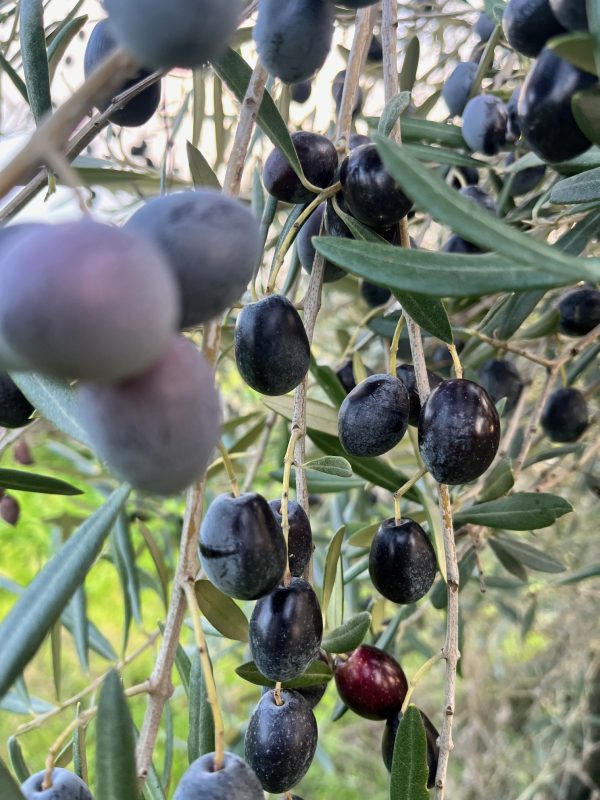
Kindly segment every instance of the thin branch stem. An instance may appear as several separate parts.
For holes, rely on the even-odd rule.
[[[291,434],[284,459],[283,479],[281,503],[281,507],[282,529],[286,546],[286,567],[283,579],[283,585],[288,586],[291,579],[291,575],[289,563],[289,533],[290,529],[289,520],[289,501],[291,470],[294,463],[294,454],[297,441],[304,435],[304,431],[299,428],[293,428]]]
[[[396,376],[399,343],[401,334],[405,326],[406,322],[404,315],[402,313],[398,320],[394,333],[390,347],[390,355],[389,374],[394,377]]]
[[[524,358],[547,368],[551,368],[554,362],[551,360],[538,355],[526,349],[512,343],[491,337],[475,329],[463,329],[467,335],[475,337],[495,348],[513,353]]]
[[[502,34],[502,27],[498,23],[487,42],[472,83],[469,95],[469,99],[480,93],[481,89],[481,85],[487,71],[493,63],[494,53],[495,49],[499,42]]]
[[[221,455],[225,470],[231,485],[232,492],[235,497],[240,497],[240,489],[232,460],[228,451],[222,441],[219,441],[218,448]]]
[[[199,654],[203,673],[203,678],[206,689],[208,703],[212,711],[215,735],[215,754],[213,764],[214,772],[222,769],[224,763],[225,743],[224,725],[219,703],[211,662],[201,621],[201,612],[195,592],[195,580],[190,580],[183,586],[188,608],[192,621],[195,639]]]
[[[395,517],[396,523],[400,524],[402,518],[401,515],[401,499],[408,491],[416,485],[421,478],[428,473],[428,469],[423,466],[416,474],[394,493]]]
[[[456,377],[459,380],[463,378],[463,369],[458,353],[457,349],[455,344],[449,344],[448,348],[453,364]]]

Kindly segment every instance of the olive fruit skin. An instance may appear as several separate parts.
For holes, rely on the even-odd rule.
[[[398,184],[386,170],[375,145],[371,144],[357,147],[346,156],[340,167],[340,178],[344,199],[352,215],[365,224],[373,227],[392,226],[405,217],[412,205]]]
[[[286,546],[281,528],[265,498],[255,493],[244,493],[237,497],[227,494],[220,495],[211,504],[202,523],[200,534],[200,560],[207,577],[218,589],[232,598],[248,600],[256,599],[269,593],[277,586],[283,577],[286,565]]]
[[[251,715],[245,738],[245,759],[254,770],[264,790],[276,794],[283,793],[298,783],[308,771],[315,754],[318,738],[317,722],[307,701],[295,690],[281,690],[282,706],[277,704],[272,690],[265,693]]]
[[[315,249],[311,240],[313,236],[319,236],[322,222],[325,210],[325,203],[322,203],[310,216],[301,228],[296,240],[299,259],[303,269],[310,274],[312,271],[315,254]],[[323,279],[325,283],[333,282],[342,278],[346,275],[345,270],[326,260]]]
[[[312,93],[312,80],[305,80],[294,84],[291,87],[291,96],[293,101],[302,104],[308,101]]]
[[[242,759],[231,753],[225,752],[223,768],[218,771],[214,771],[214,763],[215,753],[208,753],[193,762],[184,774],[176,789],[173,800],[196,800],[200,798],[204,800],[222,800],[226,798],[230,800],[264,800],[264,794],[260,783],[255,773]]]
[[[469,482],[481,476],[491,464],[498,449],[500,438],[500,419],[492,400],[483,387],[471,381],[463,379],[451,379],[442,382],[429,396],[421,412],[418,428],[419,449],[425,465],[438,483],[454,485]]]
[[[496,405],[502,398],[506,398],[505,413],[509,413],[514,410],[524,388],[524,384],[520,374],[512,362],[504,359],[490,359],[483,364],[479,372],[479,379],[481,384]]]
[[[493,95],[477,95],[467,102],[463,114],[463,121],[462,134],[465,141],[471,150],[483,153],[487,155],[495,155],[505,147],[507,134],[508,114],[506,106],[501,99]]]
[[[513,92],[507,103],[508,119],[508,124],[507,128],[508,134],[508,138],[515,141],[519,139],[521,135],[521,130],[518,115],[518,105],[521,92],[521,87],[517,86]],[[510,153],[509,158],[512,156],[514,161],[514,155]]]
[[[312,532],[309,517],[299,503],[293,500],[288,500],[288,520],[289,524],[288,545],[287,549],[290,571],[293,577],[301,577],[311,558],[313,550]],[[271,500],[269,505],[276,521],[280,525],[282,524],[281,509],[281,499]]]
[[[429,718],[420,710],[421,717],[425,728],[427,747],[428,778],[427,787],[431,789],[435,784],[435,779],[439,756],[439,747],[437,743],[439,737],[439,733]],[[394,747],[398,728],[403,715],[399,714],[387,720],[382,739],[382,755],[384,763],[388,771],[391,773]]]
[[[356,386],[356,382],[354,374],[354,369],[352,360],[349,360],[336,371],[336,374],[339,380],[347,394],[351,392]],[[367,367],[367,374],[371,376],[372,371]]]
[[[75,774],[65,769],[54,767],[52,774],[52,787],[48,789],[42,789],[42,784],[46,771],[41,771],[29,777],[21,786],[21,791],[26,800],[93,800],[93,796],[85,783]]]
[[[17,385],[12,379],[8,373],[0,373],[0,426],[7,428],[19,428],[28,424],[32,421],[30,418],[34,408]]]
[[[363,8],[375,4],[379,0],[330,0],[340,6],[344,8],[353,9]]]
[[[364,134],[355,133],[351,133],[349,137],[348,144],[349,150],[352,150],[359,146],[372,143],[370,137]]]
[[[483,252],[481,248],[467,241],[461,237],[453,233],[443,247],[443,252],[462,254],[477,254]]]
[[[180,328],[188,328],[211,320],[226,310],[242,296],[259,259],[262,245],[259,225],[252,213],[240,202],[212,189],[202,189],[171,194],[152,199],[136,212],[127,222],[126,229],[138,232],[153,242],[166,258],[180,291],[182,302]]]
[[[285,394],[298,386],[308,372],[310,361],[310,344],[302,321],[296,309],[288,299],[279,295],[272,295],[244,307],[237,318],[234,340],[236,361],[239,372],[247,384],[264,395],[277,396]]]
[[[560,316],[560,328],[563,333],[574,336],[582,336],[588,333],[600,324],[600,291],[584,287],[570,292],[562,297],[558,305],[558,309]]]
[[[115,474],[141,491],[164,495],[182,491],[204,473],[218,441],[220,429],[220,405],[212,370],[202,355],[191,342],[181,337],[174,337],[162,358],[143,374],[114,384],[79,383],[77,391],[78,408],[82,424],[99,456]]]
[[[363,457],[380,455],[389,451],[404,437],[408,426],[409,408],[409,394],[402,381],[388,374],[378,374],[370,376],[359,384],[348,394],[339,410],[338,423],[339,438],[343,448],[350,455]]]
[[[392,295],[390,291],[384,287],[381,287],[364,280],[360,282],[360,294],[369,307],[374,308],[384,305],[389,301]]]
[[[393,518],[383,521],[377,531],[371,545],[369,560],[369,572],[375,588],[387,599],[399,604],[415,603],[427,594],[433,583],[437,572],[437,562],[434,549],[426,533],[419,524],[407,518],[398,523]]]
[[[399,663],[385,651],[369,645],[362,645],[345,660],[337,659],[335,670],[335,681],[340,698],[357,714],[367,719],[376,720],[388,719],[400,710],[408,689],[407,679]]]
[[[0,340],[23,362],[22,369],[33,369],[55,377],[111,381],[142,373],[161,356],[175,330],[179,312],[179,295],[168,266],[159,250],[136,233],[84,219],[80,221],[39,227],[12,239],[0,255]]]
[[[332,84],[331,89],[332,96],[335,101],[336,113],[340,111],[346,74],[346,70],[341,70],[335,77]],[[352,117],[353,119],[361,113],[363,106],[364,96],[361,88],[359,86],[358,88],[352,112]]]
[[[113,124],[126,127],[137,127],[146,123],[154,114],[158,108],[162,91],[158,82],[146,89],[110,115],[109,120]],[[87,79],[95,68],[106,59],[118,45],[109,28],[108,20],[100,20],[93,29],[88,40],[84,56],[84,74]],[[113,96],[119,95],[150,75],[147,71],[141,70],[135,78],[126,82],[115,92]],[[110,101],[106,101],[98,107],[103,111],[109,106]]]
[[[479,37],[482,42],[487,42],[494,31],[496,23],[489,15],[484,12],[481,12],[474,27],[474,32]]]
[[[319,602],[310,584],[300,578],[292,578],[290,585],[279,587],[256,603],[251,617],[249,629],[249,638],[252,655],[258,669],[265,677],[275,681],[290,680],[302,674],[311,663],[318,657],[323,633],[323,622]]]
[[[449,111],[452,116],[460,116],[463,112],[468,101],[469,96],[478,67],[476,63],[470,61],[468,62],[462,62],[458,64],[445,82],[442,91],[442,97],[445,101]]]
[[[258,16],[254,31],[254,37],[259,55],[268,71],[286,83],[296,83],[311,78],[324,64],[330,49],[334,30],[335,10],[332,3],[322,0],[289,0],[285,3],[275,0],[259,0]]]
[[[194,68],[202,66],[223,52],[229,39],[235,33],[242,10],[242,5],[239,0],[178,0],[166,4],[161,0],[104,0],[104,6],[109,16],[109,24],[117,40],[145,67],[157,69],[170,69],[174,67]]]
[[[320,188],[326,188],[333,182],[337,168],[338,160],[337,152],[334,145],[327,137],[310,132],[299,131],[292,134],[291,139],[307,180]],[[268,156],[263,169],[263,181],[266,190],[280,201],[295,204],[305,203],[314,199],[314,194],[303,186],[284,154],[277,147]]]
[[[512,196],[517,197],[528,193],[534,190],[541,182],[545,176],[547,168],[544,164],[539,165],[523,169],[513,173],[510,189]],[[509,166],[515,162],[514,154],[510,153],[505,160],[505,165]]]
[[[571,109],[571,98],[576,92],[591,87],[596,81],[595,77],[575,67],[545,48],[540,54],[528,73],[522,88],[518,105],[519,122],[522,134],[533,151],[546,162],[558,162],[570,159],[584,152],[590,147],[591,143],[578,127]]]
[[[550,0],[550,6],[554,15],[563,27],[570,31],[588,31],[589,27],[588,15],[587,14],[586,0]]]
[[[0,518],[5,522],[13,526],[17,526],[20,516],[20,506],[17,500],[10,495],[4,494],[0,500]]]
[[[544,431],[551,441],[561,443],[574,443],[583,435],[589,424],[588,408],[584,395],[578,390],[574,388],[563,388],[555,391],[548,398],[541,417],[541,424]]]
[[[416,427],[418,422],[421,411],[421,404],[417,386],[414,365],[402,364],[397,367],[396,372],[397,377],[404,383],[409,395],[410,410],[409,415],[409,424]],[[434,389],[443,381],[442,377],[428,370],[427,374],[430,390]]]
[[[497,214],[497,205],[495,200],[480,187],[476,185],[467,185],[459,190],[459,194],[477,203],[481,207],[494,214]]]
[[[367,54],[367,62],[372,63],[380,63],[383,59],[383,55],[382,42],[380,36],[373,35],[369,47]]]
[[[511,47],[519,53],[534,58],[541,52],[548,39],[565,32],[565,29],[554,15],[548,0],[509,0],[504,10],[502,22],[503,30],[507,40]]]

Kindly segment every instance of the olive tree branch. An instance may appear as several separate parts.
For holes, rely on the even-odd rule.
[[[206,475],[188,490],[180,549],[180,556],[173,587],[161,648],[150,679],[149,701],[137,746],[137,766],[139,779],[143,782],[147,777],[165,704],[173,692],[172,671],[187,604],[185,587],[195,580],[198,569],[198,547],[200,526],[202,519]],[[240,112],[240,117],[232,150],[231,161],[235,162],[228,172],[230,182],[225,183],[224,192],[234,197],[239,190],[240,179],[256,117],[256,109],[260,106],[265,86],[261,80],[254,80],[254,74],[250,81]],[[218,359],[222,326],[217,321],[205,325],[203,351],[208,361],[214,369]],[[254,72],[262,74],[262,65],[256,65]]]
[[[457,665],[460,656],[458,646],[458,597],[459,575],[453,528],[451,502],[448,486],[438,484],[438,496],[441,515],[447,576],[448,605],[446,638],[442,651],[442,656],[446,662],[444,715],[439,744],[440,752],[436,777],[436,800],[444,800],[447,770],[450,752],[453,748],[452,728],[455,705],[455,696]],[[382,35],[385,99],[388,103],[399,91],[397,54],[398,0],[383,0],[382,15]],[[424,404],[430,392],[421,333],[419,326],[404,312],[406,318],[417,387],[421,403]],[[410,248],[410,242],[407,221],[405,217],[400,224],[401,246]],[[399,119],[391,132],[396,143],[401,144],[401,128]]]

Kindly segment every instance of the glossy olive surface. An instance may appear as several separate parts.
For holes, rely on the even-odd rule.
[[[493,156],[505,147],[506,142],[508,119],[508,112],[505,104],[501,99],[493,95],[477,95],[469,100],[464,109],[462,134],[465,141],[471,150]]]
[[[325,136],[310,132],[300,131],[292,134],[292,141],[307,180],[317,187],[325,188],[332,184],[337,169],[338,157],[334,144]],[[266,190],[280,201],[296,204],[308,202],[314,199],[314,194],[304,187],[284,154],[278,149],[274,149],[267,158],[263,170],[263,181]]]
[[[29,777],[21,786],[21,791],[26,800],[93,800],[93,796],[85,783],[75,774],[65,769],[55,767],[52,773],[52,787],[48,789],[43,789],[42,785],[45,775],[45,771],[41,771]]]
[[[439,733],[431,721],[423,711],[420,711],[425,730],[427,743],[428,781],[427,786],[432,789],[435,784],[435,779],[439,756],[439,747],[437,742],[439,738]],[[395,742],[398,729],[402,716],[403,715],[399,714],[387,720],[382,739],[382,755],[384,763],[388,771],[391,772]]]
[[[565,28],[570,31],[587,31],[589,28],[586,0],[550,0],[550,6],[554,15]]]
[[[173,796],[173,800],[224,800],[264,800],[263,790],[257,777],[249,765],[236,755],[226,752],[222,770],[214,771],[214,753],[205,754],[191,764],[183,776]]]
[[[430,394],[421,412],[418,428],[419,448],[423,461],[437,482],[445,484],[460,484],[474,480],[483,474],[491,464],[498,449],[500,438],[500,419],[492,400],[483,387],[469,380],[450,379],[443,382]]]
[[[336,371],[336,374],[347,394],[351,392],[356,386],[356,382],[354,374],[354,369],[352,360],[349,360]],[[372,375],[372,371],[367,366],[366,370],[368,375]]]
[[[235,357],[239,372],[248,385],[262,394],[273,396],[283,395],[295,388],[301,382],[308,371],[310,360],[310,347],[303,322],[293,304],[286,298],[280,295],[271,295],[244,307],[238,316],[234,334]]]
[[[334,31],[335,9],[332,3],[321,0],[288,0],[284,3],[279,0],[260,0],[257,20],[254,30],[254,37],[258,52],[265,66],[271,74],[279,78],[285,83],[295,83],[309,79],[323,66],[330,49]]]
[[[309,275],[312,271],[315,255],[315,249],[311,240],[313,236],[319,236],[321,231],[321,226],[325,210],[325,204],[323,203],[312,213],[301,228],[296,240],[298,255],[302,267]],[[342,278],[346,275],[345,270],[326,260],[323,281],[326,283],[333,282]]]
[[[387,303],[392,296],[391,292],[387,289],[363,280],[360,283],[360,295],[370,308],[376,308]]]
[[[560,327],[562,332],[574,336],[581,336],[588,333],[600,324],[600,290],[584,287],[570,292],[562,297],[558,305],[558,309],[560,316]]]
[[[514,364],[506,359],[490,359],[483,364],[479,372],[479,379],[481,384],[496,404],[503,398],[506,398],[505,413],[510,413],[515,407],[521,395],[524,385],[522,378]]]
[[[521,131],[518,116],[518,104],[522,87],[517,86],[511,95],[507,103],[508,119],[508,125],[507,127],[508,137],[516,141],[521,137]]]
[[[419,524],[408,518],[398,523],[392,518],[381,523],[372,542],[369,557],[369,573],[374,586],[385,598],[399,604],[408,604],[416,602],[427,594],[433,583],[437,572],[437,562],[435,552],[427,534]]]
[[[28,424],[32,421],[30,418],[34,408],[19,388],[12,379],[8,373],[0,373],[0,426],[7,428],[19,428]]]
[[[485,12],[481,12],[474,27],[474,32],[480,38],[482,42],[487,42],[494,30],[496,25],[495,21]]]
[[[312,531],[308,516],[298,501],[288,500],[288,511],[289,532],[288,541],[288,557],[291,574],[295,577],[301,577],[312,555],[313,549]],[[269,505],[277,522],[281,525],[282,521],[281,512],[281,499],[270,501]]]
[[[442,96],[452,116],[460,116],[463,112],[468,101],[470,93],[477,70],[477,64],[471,61],[458,63],[442,87]]]
[[[562,388],[552,393],[549,397],[544,408],[541,418],[542,427],[547,435],[552,441],[562,443],[571,443],[576,441],[583,435],[589,424],[589,416],[587,403],[583,394],[575,388]]]
[[[306,774],[313,760],[317,745],[318,737],[317,723],[311,708],[305,699],[295,690],[281,690],[282,705],[278,705],[275,699],[274,692],[271,690],[264,694],[252,714],[245,737],[245,759],[254,770],[264,790],[276,794],[284,792],[296,785]]]
[[[156,82],[127,102],[123,107],[113,112],[108,119],[115,125],[129,127],[137,127],[146,123],[154,114],[159,106],[161,94],[160,82]],[[94,27],[89,37],[84,56],[84,73],[86,78],[117,48],[117,42],[110,29],[108,20],[101,20]],[[113,94],[117,96],[151,74],[143,70],[134,78],[121,85]],[[100,110],[105,110],[112,101],[108,100],[100,105]]]
[[[340,408],[338,418],[338,431],[341,444],[348,454],[356,456],[376,456],[388,452],[402,439],[407,430],[409,413],[409,394],[402,381],[388,374],[377,374],[368,377],[355,387],[345,399]]]
[[[404,383],[409,395],[410,410],[409,415],[409,424],[413,426],[417,426],[421,410],[421,404],[417,386],[414,365],[402,364],[397,367],[396,372],[397,377]],[[435,373],[427,371],[429,386],[432,391],[435,388],[442,382],[443,378]]]
[[[308,101],[312,93],[312,81],[311,79],[295,83],[291,87],[291,96],[293,101],[302,104]]]
[[[332,83],[331,90],[332,96],[334,100],[337,114],[339,114],[341,106],[343,92],[346,74],[346,70],[341,70],[335,77]],[[362,89],[358,87],[355,98],[352,114],[353,118],[360,114],[362,110],[364,99],[364,95]]]
[[[390,226],[400,221],[410,210],[412,203],[405,195],[402,189],[385,169],[375,144],[359,146],[348,154],[342,163],[340,170],[340,179],[345,201],[351,213],[360,221],[373,227]]]
[[[338,658],[335,669],[335,679],[339,696],[351,710],[363,717],[374,720],[388,719],[400,710],[408,689],[407,679],[399,663],[385,651],[369,645],[362,645],[346,659]]]
[[[504,10],[502,21],[503,30],[510,46],[519,53],[533,58],[537,56],[549,39],[566,31],[554,14],[548,0],[509,0]]]
[[[575,93],[592,86],[596,81],[596,77],[581,70],[555,55],[552,51],[544,48],[528,73],[522,88],[518,105],[519,123],[524,137],[533,151],[544,160],[550,162],[558,162],[570,159],[586,151],[592,145],[578,127],[572,112],[571,99]]]
[[[293,578],[288,586],[280,586],[271,593],[257,602],[251,617],[249,631],[251,653],[257,667],[264,676],[275,681],[290,680],[302,674],[309,665],[318,657],[323,633],[323,623],[320,606],[316,595],[310,584],[299,578]]]
[[[281,527],[264,497],[255,493],[243,493],[238,497],[228,494],[219,495],[210,505],[202,523],[200,534],[200,560],[207,577],[219,589],[230,597],[249,600],[261,597],[272,591],[282,579],[286,564],[286,546]]]

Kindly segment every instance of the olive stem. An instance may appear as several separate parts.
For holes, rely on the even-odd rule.
[[[303,434],[302,429],[293,427],[284,458],[283,483],[281,505],[282,530],[285,542],[286,550],[286,566],[283,581],[284,586],[290,585],[291,575],[289,564],[289,498],[291,474],[291,470],[294,463],[294,453],[297,441]]]
[[[339,361],[342,365],[354,350],[357,341],[364,327],[374,318],[381,314],[382,311],[387,307],[387,303],[385,303],[372,309],[362,317],[355,329]],[[336,204],[334,198],[334,207]]]
[[[474,77],[469,95],[469,99],[480,93],[482,81],[493,60],[495,49],[499,42],[502,34],[502,26],[497,24],[489,38],[479,63],[477,71]]]
[[[281,699],[282,681],[277,681],[274,690],[274,700],[277,706],[281,707],[284,703],[282,697]]]
[[[455,704],[457,666],[460,655],[458,647],[458,603],[459,573],[453,529],[451,500],[447,485],[437,485],[442,525],[447,578],[448,606],[445,643],[441,654],[446,661],[445,694],[444,706],[445,712],[440,738],[440,753],[436,778],[436,800],[444,800],[449,756],[453,748],[452,727]],[[381,33],[382,37],[385,102],[389,102],[399,91],[397,53],[398,0],[383,0]],[[405,313],[418,393],[422,407],[430,393],[430,389],[420,327]],[[405,217],[400,224],[401,246],[410,247],[407,221]],[[392,132],[392,139],[401,145],[401,128],[399,119]]]
[[[463,378],[463,368],[458,354],[457,349],[455,344],[448,344],[447,346],[452,360],[456,376],[459,380]]]
[[[228,451],[221,440],[218,444],[218,449],[221,454],[222,459],[231,487],[234,497],[240,497],[240,489],[234,467]]]
[[[392,377],[396,377],[397,363],[397,356],[400,338],[406,323],[405,316],[401,313],[396,326],[390,347],[390,357],[389,372]]]
[[[199,653],[207,695],[207,699],[212,711],[215,735],[214,771],[218,771],[222,769],[224,763],[225,743],[223,718],[220,709],[214,676],[204,633],[201,622],[201,612],[195,592],[194,580],[190,579],[183,586],[188,608],[192,621],[196,643]]]
[[[302,226],[311,215],[322,202],[336,194],[341,188],[341,184],[338,182],[323,190],[308,204],[291,227],[283,241],[274,259],[265,291],[265,295],[269,295],[273,293],[278,275],[284,262],[286,256]]]
[[[45,722],[61,713],[72,706],[78,704],[84,697],[93,692],[100,687],[113,669],[115,669],[120,672],[127,666],[134,661],[155,643],[159,635],[159,631],[156,631],[139,647],[128,656],[117,663],[111,670],[107,671],[94,680],[85,688],[72,697],[65,700],[58,706],[49,711],[39,715],[32,720],[19,726],[14,734],[15,738],[21,736],[33,730],[40,728]]]
[[[147,778],[166,701],[172,694],[174,689],[171,677],[186,609],[185,585],[194,578],[198,568],[198,543],[200,526],[202,519],[206,474],[188,490],[180,547],[180,555],[167,614],[162,644],[150,680],[149,701],[137,745],[137,767],[139,780],[142,784]],[[248,151],[238,145],[248,127],[252,130],[255,124],[254,103],[243,103],[241,109],[231,157],[243,165]],[[203,352],[209,364],[214,368],[218,361],[221,337],[221,325],[214,321],[207,324],[204,329]],[[251,78],[245,99],[249,97],[253,86],[255,100],[259,106],[265,89]],[[235,188],[226,183],[223,191],[235,197]],[[237,171],[231,169],[231,176]]]
[[[45,772],[42,783],[42,789],[45,790],[52,788],[52,775],[55,765],[56,759],[66,742],[76,730],[83,726],[88,724],[98,713],[98,706],[94,706],[76,717],[61,733],[53,743],[49,749],[45,762]],[[150,692],[150,684],[148,680],[143,683],[136,685],[125,690],[124,695],[129,698]]]
[[[395,517],[396,524],[400,524],[401,520],[401,499],[410,489],[414,487],[421,478],[428,473],[428,469],[423,466],[416,474],[394,493]]]
[[[415,689],[424,676],[443,658],[441,650],[440,652],[428,659],[418,670],[410,681],[407,692],[401,708],[401,714],[404,715],[409,705]]]
[[[513,353],[524,358],[547,368],[549,368],[553,365],[553,361],[533,353],[526,349],[505,341],[491,337],[475,329],[465,328],[463,333],[477,338],[495,348]]]

